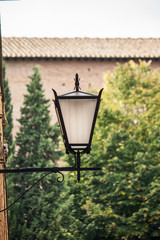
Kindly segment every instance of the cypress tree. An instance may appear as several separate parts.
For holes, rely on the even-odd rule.
[[[5,94],[5,110],[6,116],[8,123],[4,128],[4,142],[9,144],[8,145],[9,157],[11,157],[14,151],[13,138],[12,134],[13,124],[12,111],[13,113],[13,107],[11,103],[11,93],[9,88],[8,81],[6,78],[5,64],[3,61],[3,78]]]
[[[52,126],[50,124],[49,107],[49,100],[46,100],[44,96],[44,91],[42,88],[40,73],[37,67],[35,67],[33,75],[30,77],[31,81],[27,86],[27,93],[24,97],[23,107],[21,109],[21,116],[19,120],[20,125],[20,129],[16,136],[16,153],[14,159],[10,162],[10,167],[54,167],[61,154],[62,153],[58,150],[59,146],[59,130],[56,125]],[[26,194],[23,200],[16,203],[9,212],[10,235],[10,239],[19,240],[24,239],[31,240],[35,239],[44,240],[54,239],[57,230],[56,219],[56,212],[58,208],[58,198],[60,193],[60,189],[62,185],[57,182],[55,174],[53,173],[44,179],[32,190]],[[10,187],[10,204],[17,197],[18,197],[30,186],[45,174],[43,173],[28,173],[24,174],[15,174],[11,176]]]

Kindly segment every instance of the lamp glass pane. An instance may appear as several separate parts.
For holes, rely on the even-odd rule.
[[[96,107],[97,99],[59,99],[59,101],[64,122],[68,138],[69,144],[80,144],[78,145],[84,144],[88,144],[89,142],[90,135],[94,116]]]

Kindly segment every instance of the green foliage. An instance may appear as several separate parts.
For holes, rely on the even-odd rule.
[[[9,213],[11,239],[27,239],[82,240],[118,240],[122,239],[129,240],[155,240],[160,238],[160,160],[160,112],[160,74],[158,70],[152,71],[149,62],[140,61],[138,65],[131,61],[125,64],[119,64],[113,73],[105,72],[105,86],[99,114],[93,139],[91,154],[82,156],[82,167],[101,167],[101,171],[81,173],[81,183],[76,183],[76,173],[66,173],[65,178],[65,188],[60,191],[63,186],[56,184],[55,174],[50,175],[39,184],[34,190],[27,194],[22,202],[17,203]],[[53,166],[60,155],[58,150],[59,132],[56,125],[51,128],[48,107],[48,101],[44,99],[39,73],[36,68],[31,78],[31,82],[27,87],[28,93],[25,97],[24,105],[21,110],[20,131],[16,136],[17,152],[16,156],[10,163],[11,167],[29,167]],[[18,196],[42,175],[39,174],[25,174],[10,176],[9,184],[10,202]],[[74,166],[73,155],[68,158],[69,165]]]
[[[157,71],[152,71],[150,67],[150,62],[141,61],[137,64],[131,61],[123,65],[118,65],[114,72],[105,74],[105,88],[99,116],[97,122],[91,154],[87,156],[82,156],[82,165],[86,167],[97,166],[101,167],[102,171],[83,173],[80,184],[75,184],[75,174],[71,175],[67,183],[69,188],[68,193],[68,201],[67,208],[61,222],[67,219],[69,226],[61,224],[61,232],[63,232],[63,239],[96,240],[97,239],[118,239],[134,240],[138,239],[149,240],[160,239],[160,189],[160,119],[160,73]]]
[[[8,123],[9,124],[4,127],[4,139],[5,137],[4,143],[5,141],[8,145],[9,154],[9,158],[11,158],[14,152],[14,148],[12,132],[13,126],[13,119],[12,117],[13,107],[11,103],[11,93],[9,88],[8,81],[6,78],[5,73],[5,65],[3,61],[3,80],[4,84],[5,98],[5,110],[6,116]]]
[[[19,119],[20,129],[16,136],[16,153],[14,158],[9,163],[9,167],[54,167],[61,154],[59,150],[59,129],[57,125],[51,126],[50,121],[48,105],[49,101],[45,99],[42,87],[40,74],[38,69],[36,67],[32,76],[30,77],[31,81],[27,86],[27,93],[24,97],[23,107],[21,109],[21,118]],[[23,200],[16,203],[9,211],[9,219],[10,239],[19,240],[24,239],[31,240],[35,239],[42,240],[54,239],[59,229],[56,223],[57,210],[60,204],[58,201],[61,189],[64,186],[57,182],[55,174],[53,173],[48,176],[29,192],[25,196]],[[25,191],[30,186],[45,174],[39,173],[23,173],[21,174],[10,174],[8,179],[9,193],[9,203],[11,203]]]

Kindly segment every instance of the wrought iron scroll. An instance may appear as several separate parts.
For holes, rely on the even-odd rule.
[[[62,175],[57,178],[57,182],[62,183],[64,180],[64,174],[62,172],[58,171],[57,173],[61,174],[59,175]],[[61,180],[61,178],[62,178],[62,179]],[[59,179],[60,179],[60,180],[59,181]]]

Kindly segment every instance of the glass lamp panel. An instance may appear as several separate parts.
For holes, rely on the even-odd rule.
[[[79,144],[79,148],[81,144],[88,144],[91,132],[92,125],[96,107],[97,99],[59,99],[59,101],[64,122],[68,138],[69,144]],[[78,148],[78,146],[74,147],[72,148]],[[84,147],[85,149],[84,145],[82,148]]]

